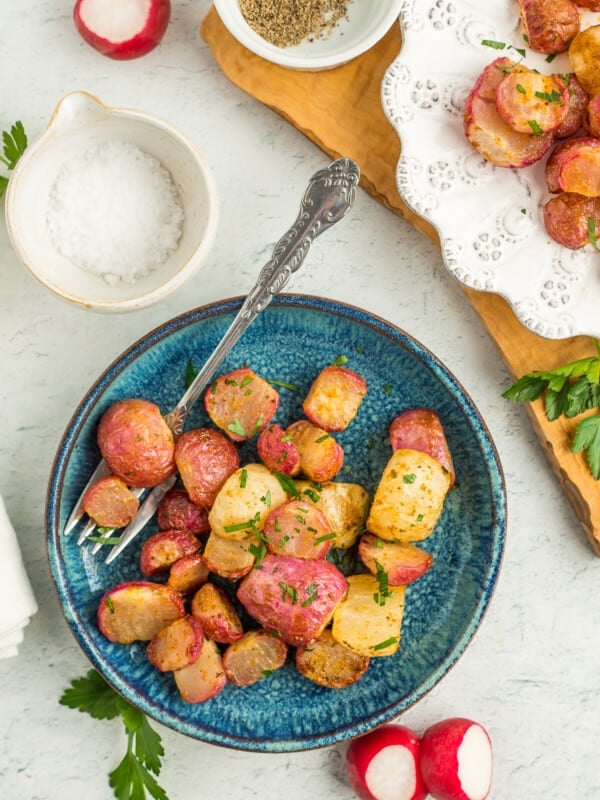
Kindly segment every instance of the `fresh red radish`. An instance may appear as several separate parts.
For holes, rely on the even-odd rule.
[[[76,28],[84,40],[99,52],[113,59],[128,60],[145,55],[157,46],[163,37],[169,22],[171,10],[170,0],[77,0],[73,15]]]
[[[486,800],[490,790],[492,773],[492,748],[489,736],[484,728],[477,723],[465,718],[451,718],[433,725],[426,730],[421,738],[420,761],[421,774],[427,790],[435,800]]]
[[[424,800],[426,793],[420,771],[419,764],[420,741],[418,735],[408,727],[395,724],[389,724],[376,729],[352,741],[348,749],[346,758],[348,775],[353,788],[362,800]]]

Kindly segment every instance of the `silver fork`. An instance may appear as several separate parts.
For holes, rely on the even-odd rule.
[[[293,273],[297,271],[303,262],[314,239],[344,217],[353,204],[360,175],[359,166],[349,158],[340,158],[313,175],[303,195],[299,214],[294,223],[276,244],[271,258],[262,269],[256,282],[224,336],[175,407],[164,417],[176,439],[182,432],[186,418],[226,356],[248,327],[284,287]],[[118,544],[113,546],[106,560],[108,565],[132,542],[154,514],[162,498],[175,484],[178,476],[174,475],[152,489],[140,507],[135,518],[123,531]],[[64,528],[63,534],[68,535],[84,517],[83,498],[88,488],[111,472],[103,459],[86,484]],[[96,526],[92,520],[87,521],[76,543],[83,545]],[[113,528],[102,532],[92,551],[96,553],[114,533]],[[141,497],[145,489],[135,489],[136,496]]]

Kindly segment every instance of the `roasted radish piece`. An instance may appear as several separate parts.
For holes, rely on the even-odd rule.
[[[600,94],[600,70],[598,66],[600,59],[600,25],[594,25],[583,30],[574,37],[569,47],[569,59],[571,67],[583,89],[591,96]]]
[[[387,582],[390,586],[407,585],[415,581],[427,572],[433,564],[433,556],[415,545],[390,542],[385,542],[381,539],[371,534],[366,534],[361,537],[358,549],[359,557],[370,572],[377,577],[387,576]]]
[[[261,461],[272,471],[279,471],[292,477],[300,471],[300,453],[290,436],[278,424],[272,424],[262,431],[257,440],[257,452]]]
[[[199,657],[204,641],[204,634],[201,624],[192,616],[188,615],[173,622],[154,636],[148,645],[146,650],[149,661],[162,672],[181,669],[194,663]]]
[[[303,410],[307,418],[315,425],[327,431],[343,431],[355,417],[362,401],[367,392],[367,385],[363,378],[355,372],[342,366],[330,365],[322,369],[312,384],[307,395],[302,404]]]
[[[288,555],[303,558],[325,558],[331,547],[335,544],[336,534],[331,528],[328,520],[324,514],[309,501],[299,500],[291,500],[273,509],[269,514],[264,524],[263,535],[266,539],[269,552],[280,555]]]
[[[462,718],[453,718],[434,724],[424,732],[421,740],[420,763],[423,780],[428,792],[436,800],[486,800],[491,787],[493,758],[491,742],[488,734],[482,726],[470,720]]]
[[[184,432],[178,439],[174,455],[176,464],[185,488],[192,502],[199,506],[207,509],[211,507],[219,491],[228,477],[240,466],[239,455],[234,445],[220,432],[211,428],[200,428]]]
[[[307,420],[300,420],[291,424],[286,431],[300,452],[300,472],[312,481],[323,482],[331,480],[337,475],[343,466],[344,458],[344,453],[342,448],[329,432],[312,424]]]
[[[142,574],[148,577],[167,571],[177,561],[182,558],[199,552],[201,545],[200,541],[195,535],[182,531],[162,531],[148,538],[143,544],[140,555],[140,567]]]
[[[217,378],[205,394],[204,401],[207,413],[216,426],[225,432],[234,441],[241,442],[255,436],[269,424],[279,406],[279,394],[272,386],[250,369],[242,368]]]
[[[169,624],[185,615],[185,610],[181,596],[169,586],[144,581],[135,581],[121,584],[108,590],[100,601],[97,614],[99,628],[103,635],[111,641],[126,644],[137,640],[148,641]]]
[[[558,182],[562,191],[580,194],[590,197],[596,197],[600,195],[600,141],[594,139],[594,143],[582,144],[570,150],[561,161],[558,174]]]
[[[366,525],[368,531],[387,541],[405,542],[420,541],[432,533],[441,513],[450,482],[449,473],[438,461],[426,453],[410,449],[400,449],[393,454],[385,467],[371,506]]]
[[[499,85],[517,64],[507,58],[499,58],[486,67],[477,80],[465,103],[464,118],[464,128],[466,137],[473,147],[488,161],[500,167],[524,167],[532,164],[542,158],[551,146],[554,138],[553,133],[519,133],[508,126],[499,114],[496,104],[496,93]]]
[[[544,209],[544,223],[548,233],[554,241],[570,249],[578,249],[590,243],[590,233],[592,222],[595,231],[600,231],[600,198],[592,198],[579,194],[564,192],[546,202]]]
[[[584,109],[582,124],[585,130],[592,136],[597,138],[600,137],[600,93],[590,98]]]
[[[243,634],[243,627],[232,601],[223,589],[211,583],[205,583],[194,595],[191,605],[191,613],[200,623],[207,636],[218,643],[230,643],[240,638]]]
[[[195,534],[209,533],[210,528],[208,522],[208,517],[206,509],[199,506],[192,502],[187,492],[181,489],[173,489],[164,496],[157,509],[157,523],[160,530],[180,530]]]
[[[427,794],[421,775],[419,764],[420,741],[416,732],[407,727],[396,724],[388,724],[375,729],[351,742],[346,753],[346,763],[349,780],[358,796],[364,800],[424,800]]]
[[[412,449],[427,453],[438,461],[447,471],[450,477],[450,488],[455,482],[455,472],[452,458],[441,421],[436,412],[425,408],[414,408],[401,413],[392,421],[389,431],[391,447],[394,452],[400,449]]]
[[[267,677],[274,671],[282,667],[287,657],[287,647],[282,640],[271,632],[264,630],[250,630],[227,648],[223,656],[223,667],[228,680],[236,686],[249,686]]]
[[[223,538],[212,532],[208,537],[202,557],[210,572],[230,580],[236,580],[246,575],[254,567],[256,555],[260,550],[260,541],[254,536],[244,541],[239,541]]]
[[[73,16],[76,28],[84,40],[95,49],[104,55],[117,60],[128,60],[143,56],[156,47],[162,39],[168,26],[171,11],[170,0],[135,0],[125,3],[121,0],[76,0]]]
[[[591,136],[583,137],[578,137],[559,143],[552,151],[546,163],[545,172],[546,181],[549,192],[555,194],[563,191],[559,181],[560,171],[563,163],[569,158],[571,153],[584,146],[588,146],[592,148],[597,148],[600,152],[600,141]]]
[[[182,699],[186,702],[195,704],[205,702],[219,694],[224,688],[227,682],[223,667],[221,656],[216,644],[206,637],[197,660],[193,664],[173,672],[174,679]]]
[[[182,557],[173,563],[170,568],[167,583],[174,589],[182,594],[187,594],[196,590],[208,580],[209,570],[205,563],[203,557],[197,553],[192,555]]]
[[[83,509],[98,526],[116,529],[128,525],[136,515],[139,505],[138,499],[121,479],[114,476],[108,476],[95,483],[85,494],[83,500]]]
[[[348,577],[348,590],[346,596],[337,606],[333,615],[332,635],[336,640],[360,655],[378,657],[392,655],[399,649],[404,608],[405,587],[399,585],[390,590],[386,582],[369,574],[356,574]]]
[[[278,632],[284,642],[294,646],[307,644],[318,636],[330,621],[336,607],[346,593],[346,580],[340,571],[329,561],[303,559],[287,556],[268,555],[264,559],[260,569],[254,569],[244,578],[237,591],[238,599],[250,614],[266,629]]]
[[[359,655],[335,640],[330,629],[326,628],[321,635],[306,647],[299,647],[296,651],[296,665],[300,674],[317,684],[326,688],[337,689],[342,689],[354,684],[360,679],[367,669],[370,662],[369,656]]]
[[[347,549],[353,546],[363,531],[368,511],[370,498],[366,490],[358,484],[337,482],[327,482],[322,484],[306,481],[294,481],[303,502],[312,502],[325,514],[331,528],[336,534],[333,546],[339,549]]]
[[[569,111],[570,97],[564,82],[521,65],[512,69],[502,80],[498,86],[496,96],[496,103],[499,114],[509,127],[518,132],[529,134],[537,134],[555,131],[565,120]]]
[[[566,85],[569,96],[569,110],[563,122],[555,129],[554,133],[557,138],[565,138],[576,134],[584,124],[584,115],[589,99],[587,94],[573,73],[568,74],[568,82]],[[564,84],[564,80],[565,76],[558,74],[554,74],[553,77]]]
[[[100,421],[97,434],[99,448],[113,475],[120,477],[129,487],[152,487],[162,482],[175,471],[174,452],[175,446],[173,436],[157,405],[148,401],[139,399],[125,399],[115,403],[105,412]]]
[[[531,49],[536,52],[551,55],[564,52],[568,49],[571,41],[578,33],[580,29],[580,21],[577,6],[570,0],[518,0],[524,36]]]
[[[257,530],[261,530],[272,507],[279,505],[287,500],[287,495],[278,479],[263,464],[248,464],[232,474],[227,480],[219,492],[209,513],[209,521],[212,531],[223,538],[241,541],[253,539]]]

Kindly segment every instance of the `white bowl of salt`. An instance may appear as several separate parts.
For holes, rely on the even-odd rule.
[[[73,92],[59,102],[44,134],[26,150],[12,174],[7,189],[5,210],[8,233],[17,255],[32,275],[56,295],[79,306],[103,312],[119,312],[140,309],[162,300],[183,285],[202,266],[215,239],[218,217],[217,190],[209,167],[197,147],[166,121],[139,111],[107,106],[87,92]]]

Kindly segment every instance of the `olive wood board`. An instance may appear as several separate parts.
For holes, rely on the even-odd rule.
[[[363,55],[340,67],[318,72],[291,70],[266,61],[242,46],[225,27],[212,6],[200,25],[200,33],[223,72],[235,85],[285,118],[332,158],[349,157],[357,162],[361,171],[361,186],[379,202],[404,219],[439,246],[436,230],[403,203],[396,186],[395,173],[401,146],[399,138],[383,112],[380,95],[384,74],[399,52],[401,45],[400,25],[394,25],[382,40]],[[595,352],[593,340],[587,337],[547,340],[526,329],[518,320],[504,299],[496,295],[462,287],[496,346],[514,379],[530,371],[550,369]],[[571,453],[570,443],[578,420],[562,418],[550,423],[545,416],[542,399],[524,406],[545,454],[579,520],[596,555],[600,555],[600,483],[592,477],[583,456]]]

